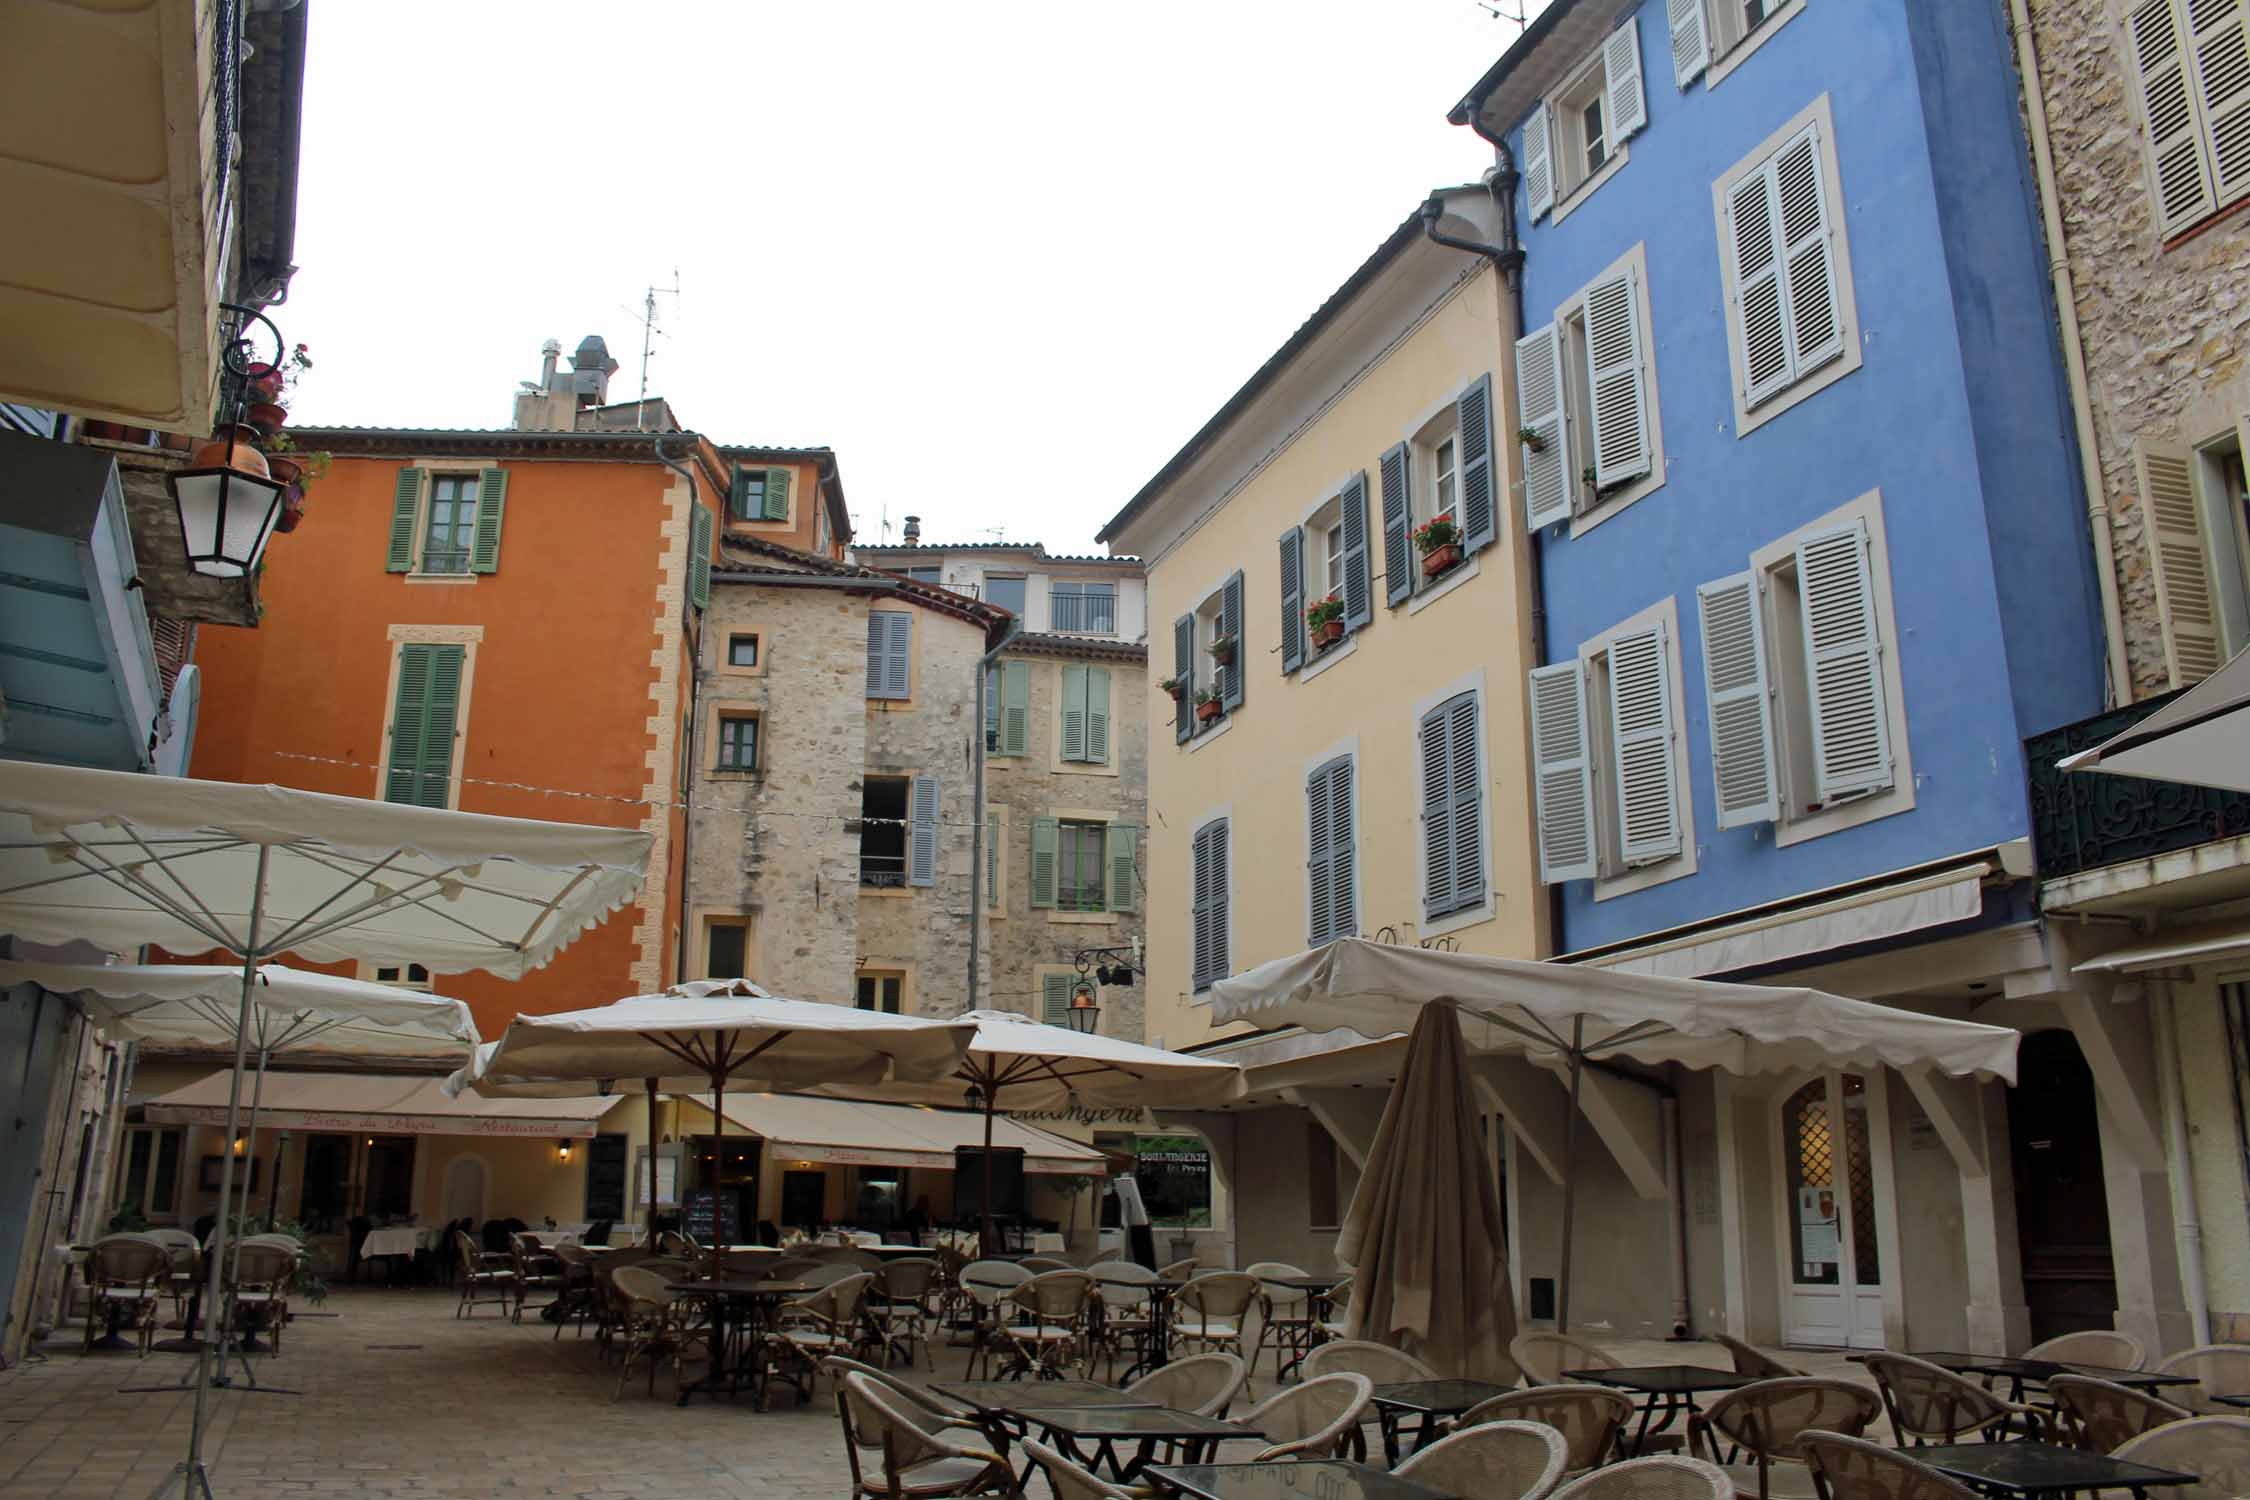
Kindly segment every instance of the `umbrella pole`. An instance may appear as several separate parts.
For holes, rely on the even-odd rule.
[[[983,1150],[981,1162],[982,1185],[980,1195],[982,1252],[988,1256],[998,1254],[1004,1248],[997,1239],[992,1211],[993,1195],[993,1135],[997,1084],[986,1090]]]
[[[1579,1100],[1583,1066],[1583,1015],[1574,1018],[1564,1159],[1565,1169],[1557,1307],[1557,1332],[1567,1333],[1569,1326],[1570,1267],[1572,1250],[1578,1143],[1580,1124]]]
[[[243,1133],[247,1158],[254,1163],[256,1157],[255,1138],[262,1101],[262,1088],[270,1053],[262,1037],[254,1078],[253,1095],[248,1118]],[[233,1157],[235,1137],[231,1129],[225,1147],[230,1161]],[[246,1179],[245,1186],[245,1209],[249,1207],[254,1188]],[[234,1265],[238,1271],[241,1236],[236,1236]],[[261,1033],[265,1029],[261,1021]]]
[[[647,1229],[643,1243],[652,1253],[656,1247],[658,1204],[658,1113],[657,1080],[653,1077],[643,1080],[647,1098],[648,1133]]]
[[[285,1130],[277,1132],[272,1173],[269,1181],[269,1189],[264,1228],[271,1232],[276,1218],[278,1188],[289,1132]]]
[[[724,1231],[723,1196],[725,1181],[723,1098],[726,1074],[715,1069],[712,1075],[713,1091],[713,1124],[714,1160],[713,1179],[714,1221],[712,1228],[711,1266],[710,1275],[715,1281],[720,1275]]]

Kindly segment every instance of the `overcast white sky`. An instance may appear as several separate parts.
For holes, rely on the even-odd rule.
[[[540,341],[602,333],[620,364],[613,399],[637,393],[642,288],[679,277],[681,296],[663,299],[649,391],[669,398],[685,424],[723,441],[835,446],[862,541],[918,512],[929,540],[1037,539],[1076,552],[1434,185],[1475,180],[1490,153],[1443,114],[1518,33],[1472,0],[1212,0],[1137,4],[584,3],[324,2],[311,22],[293,295],[276,319],[317,361],[296,400],[298,421],[391,426],[506,426],[517,381],[537,376]]]

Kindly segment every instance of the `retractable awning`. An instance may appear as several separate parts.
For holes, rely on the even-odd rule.
[[[724,1112],[728,1122],[766,1139],[776,1161],[953,1169],[957,1147],[982,1147],[985,1117],[980,1113],[778,1094],[727,1095]],[[997,1149],[1022,1149],[1026,1173],[1086,1176],[1106,1175],[1107,1159],[1102,1152],[1000,1116],[994,1119],[992,1142]],[[713,1100],[707,1093],[694,1098],[708,1110]]]
[[[496,1099],[469,1093],[449,1098],[437,1077],[325,1073],[267,1073],[259,1121],[266,1128],[319,1132],[543,1138],[590,1138],[599,1118],[619,1102],[616,1098]],[[145,1117],[150,1123],[226,1126],[230,1075],[219,1072],[146,1102]]]

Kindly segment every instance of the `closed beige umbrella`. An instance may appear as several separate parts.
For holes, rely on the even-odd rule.
[[[1355,1269],[1349,1319],[1351,1335],[1403,1348],[1449,1376],[1514,1385],[1520,1373],[1507,1352],[1518,1325],[1503,1243],[1503,1221],[1493,1182],[1485,1167],[1464,1046],[1454,1005],[1440,1002],[1422,1006],[1339,1239],[1336,1252]]]

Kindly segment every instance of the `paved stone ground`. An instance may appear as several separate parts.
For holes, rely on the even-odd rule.
[[[261,1380],[302,1389],[301,1396],[214,1391],[206,1453],[220,1497],[303,1495],[577,1497],[659,1496],[676,1500],[843,1500],[850,1492],[836,1421],[825,1387],[809,1407],[778,1391],[771,1411],[699,1398],[684,1410],[673,1403],[670,1372],[661,1373],[653,1400],[641,1375],[618,1400],[615,1368],[598,1360],[592,1340],[530,1319],[516,1327],[483,1310],[474,1320],[455,1320],[453,1294],[436,1290],[339,1289],[323,1309],[339,1316],[299,1319],[290,1327],[282,1357],[257,1360]],[[80,1354],[75,1331],[36,1359],[0,1374],[0,1495],[17,1498],[149,1496],[187,1449],[192,1391],[121,1395],[120,1388],[177,1381],[193,1367],[187,1355]],[[1716,1346],[1618,1343],[1613,1350],[1628,1363],[1726,1363]],[[958,1378],[964,1351],[939,1349],[939,1378]],[[1834,1357],[1812,1356],[1819,1371],[1859,1372]]]

